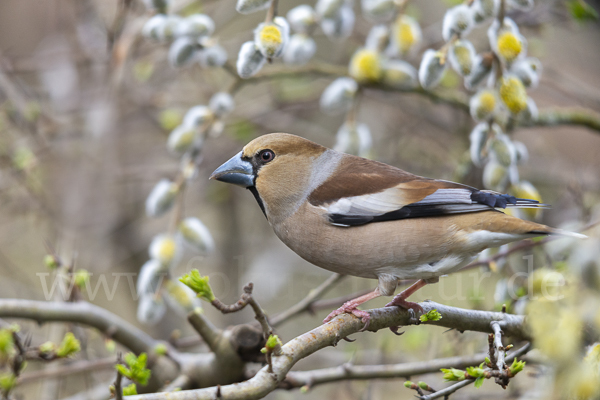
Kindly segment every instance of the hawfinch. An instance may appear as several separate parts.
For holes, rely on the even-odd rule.
[[[513,217],[501,212],[499,208],[533,208],[543,206],[534,200],[522,199],[457,183],[420,177],[389,165],[332,150],[298,136],[282,133],[274,133],[259,137],[248,144],[237,154],[213,172],[210,178],[244,187],[251,191],[277,236],[299,256],[317,266],[337,273],[378,280],[378,286],[374,291],[346,303],[327,317],[324,323],[344,312],[352,313],[368,324],[369,314],[356,308],[361,304],[376,297],[393,295],[399,280],[416,279],[416,283],[400,293],[388,304],[422,312],[422,307],[405,299],[424,285],[438,281],[439,277],[456,271],[467,265],[482,250],[527,238],[552,234],[580,237],[584,236]]]

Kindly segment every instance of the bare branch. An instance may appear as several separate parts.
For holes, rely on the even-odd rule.
[[[600,114],[593,111],[582,108],[553,108],[551,109],[541,110],[537,120],[531,124],[534,126],[547,126],[570,125],[580,125],[600,132]]]
[[[94,328],[138,354],[151,351],[158,342],[141,330],[112,313],[102,308],[86,302],[69,303],[49,302],[15,299],[0,299],[0,318],[22,318],[34,320],[39,323],[50,322],[68,322],[84,324]]]
[[[273,326],[277,326],[302,313],[311,310],[311,306],[324,295],[337,283],[344,277],[344,275],[336,274],[332,274],[329,278],[316,288],[310,291],[306,297],[296,304],[287,310],[271,318],[271,323]]]
[[[229,90],[232,94],[238,91],[245,85],[259,83],[267,80],[291,78],[302,76],[313,76],[336,77],[348,75],[347,66],[340,66],[322,63],[314,63],[304,66],[295,68],[287,66],[279,68],[274,66],[267,71],[262,72],[253,77],[246,79],[237,78]],[[545,110],[540,110],[537,121],[522,122],[521,126],[542,126],[579,125],[600,132],[600,115],[594,111],[582,108],[552,108]],[[419,87],[415,89],[398,89],[378,84],[366,86],[367,89],[395,92],[414,93],[424,96],[436,103],[442,103],[469,112],[469,97],[461,92],[438,90],[432,91],[423,89]]]
[[[180,375],[174,380],[160,390],[162,392],[171,392],[179,390],[184,390],[189,389],[192,384],[192,380],[185,374]]]
[[[198,333],[211,350],[214,352],[218,351],[220,337],[222,336],[222,331],[217,328],[213,325],[211,321],[204,317],[201,309],[197,309],[190,312],[187,317],[188,321],[192,326]]]
[[[43,379],[52,378],[61,378],[65,376],[72,376],[76,374],[93,371],[97,371],[101,369],[112,369],[116,362],[114,356],[95,360],[76,361],[71,363],[59,366],[55,366],[50,369],[45,369],[38,371],[26,373],[22,374],[19,378],[18,383],[20,385],[29,383]]]
[[[496,352],[496,368],[501,371],[503,371],[506,365],[505,360],[505,351],[504,347],[502,343],[502,331],[500,322],[496,321],[492,321],[490,325],[494,333],[494,345]]]
[[[446,398],[451,394],[460,389],[469,385],[475,381],[474,379],[467,379],[440,390],[434,393],[420,397],[421,400],[431,400],[442,397]],[[519,349],[512,352],[508,357],[511,358],[515,357],[519,357],[527,353],[531,349],[531,345],[532,344],[528,343]]]
[[[471,356],[451,357],[422,362],[405,363],[385,365],[355,365],[345,364],[339,367],[329,368],[307,371],[290,371],[281,385],[285,388],[295,388],[304,386],[313,387],[320,384],[335,382],[343,380],[390,379],[391,378],[409,377],[434,372],[439,372],[440,369],[450,367],[462,369],[482,362],[487,353],[480,353]]]
[[[256,399],[261,398],[276,389],[285,378],[290,369],[300,360],[325,347],[337,344],[340,340],[362,329],[364,325],[361,320],[345,313],[337,317],[327,324],[323,325],[293,339],[282,347],[282,354],[273,358],[273,373],[268,373],[268,367],[264,367],[252,378],[244,382],[231,385],[176,392],[169,394],[171,400],[189,400],[214,399],[218,389],[221,396],[228,399]],[[527,335],[523,327],[523,316],[491,312],[469,310],[451,307],[428,301],[420,304],[426,312],[436,309],[444,317],[438,321],[429,321],[425,323],[461,330],[470,330],[491,333],[490,322],[495,321],[501,321],[505,324],[503,328],[507,334],[524,339]],[[371,318],[369,330],[374,331],[395,326],[409,324],[411,317],[406,310],[388,307],[370,310]],[[165,395],[158,393],[130,397],[131,400],[162,400]]]

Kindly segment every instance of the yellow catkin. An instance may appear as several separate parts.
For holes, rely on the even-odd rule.
[[[396,27],[396,37],[400,52],[406,54],[413,46],[417,40],[412,24],[403,16],[399,16]]]
[[[260,35],[260,41],[262,45],[266,48],[267,53],[271,56],[275,54],[278,48],[282,43],[282,38],[281,31],[276,26],[272,25],[267,25],[261,30]]]
[[[496,98],[494,94],[490,91],[483,91],[479,96],[480,110],[481,108],[482,113],[488,114],[492,112],[493,112],[494,109],[496,105]]]
[[[508,108],[513,114],[517,114],[526,109],[527,105],[527,95],[526,90],[521,80],[515,77],[503,78],[502,80],[499,91],[501,98]]]
[[[160,245],[159,252],[159,256],[161,260],[168,261],[172,260],[174,257],[176,248],[176,244],[174,240],[172,239],[164,239]]]
[[[369,82],[378,81],[381,77],[382,71],[379,54],[375,51],[363,49],[355,53],[350,63],[350,75],[359,82]]]
[[[518,37],[514,33],[510,32],[503,32],[498,38],[497,44],[499,55],[508,61],[513,61],[517,57],[518,57],[522,50],[522,44]]]
[[[461,72],[464,75],[469,75],[471,71],[472,62],[471,57],[471,53],[466,46],[455,46],[453,50],[455,56],[460,66]]]

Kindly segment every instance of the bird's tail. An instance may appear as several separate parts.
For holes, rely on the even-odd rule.
[[[540,225],[548,229],[540,230],[534,230],[530,232],[533,233],[538,233],[543,235],[546,234],[551,235],[555,235],[580,239],[585,239],[589,238],[586,235],[557,228],[552,228],[544,225]]]

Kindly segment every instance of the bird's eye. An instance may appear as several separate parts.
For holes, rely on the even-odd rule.
[[[274,152],[270,150],[264,150],[259,153],[259,158],[261,162],[266,163],[272,161],[275,156]]]

